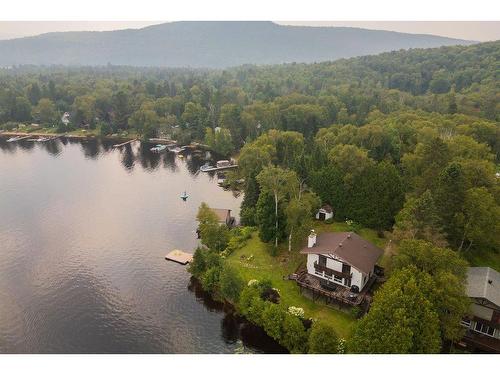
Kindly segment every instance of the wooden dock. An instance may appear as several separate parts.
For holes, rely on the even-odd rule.
[[[214,167],[206,169],[200,169],[200,171],[205,172],[209,172],[228,169],[235,168],[236,168],[239,166],[235,164],[232,165],[219,167]]]
[[[193,255],[189,253],[187,253],[177,249],[175,249],[169,253],[165,256],[165,259],[168,260],[184,265],[191,262],[193,259]]]
[[[113,148],[118,148],[124,146],[128,144],[130,144],[138,140],[139,139],[131,139],[133,140],[129,140],[122,143],[113,145]]]

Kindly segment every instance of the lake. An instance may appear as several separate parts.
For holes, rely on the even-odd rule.
[[[150,152],[151,145],[136,143],[115,150],[110,142],[60,139],[43,143],[24,141],[9,143],[0,136],[0,353],[236,353],[247,352],[280,353],[286,351],[258,328],[234,315],[221,304],[211,300],[190,277],[185,266],[163,260],[165,255],[174,248],[192,252],[197,245],[195,216],[202,200],[213,207],[228,208],[237,216],[242,197],[218,187],[215,176],[197,171],[210,155],[200,151],[186,153],[182,159],[169,152],[157,154]],[[180,195],[185,189],[189,195],[187,201],[180,200]]]

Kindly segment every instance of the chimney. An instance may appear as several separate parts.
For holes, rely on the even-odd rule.
[[[316,242],[316,238],[317,238],[316,234],[314,230],[311,230],[311,232],[308,237],[308,248],[311,248],[315,246]]]

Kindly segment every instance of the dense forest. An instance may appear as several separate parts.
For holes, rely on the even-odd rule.
[[[475,45],[401,51],[318,64],[290,64],[258,67],[244,66],[223,70],[199,70],[114,67],[79,68],[23,66],[0,71],[0,122],[3,129],[19,128],[19,123],[36,123],[64,132],[83,127],[102,135],[138,134],[146,139],[155,136],[171,137],[183,144],[198,140],[224,156],[237,153],[240,168],[230,179],[244,182],[244,198],[241,209],[241,224],[258,228],[260,238],[276,249],[281,242],[290,250],[298,246],[309,228],[312,214],[320,204],[330,204],[334,209],[335,220],[349,222],[354,231],[358,227],[374,228],[381,237],[388,237],[400,247],[392,265],[389,279],[375,296],[372,310],[360,323],[349,346],[352,352],[439,352],[444,341],[456,341],[461,335],[459,323],[467,308],[464,292],[466,259],[472,265],[486,265],[500,270],[500,226],[500,94],[498,88],[500,41]],[[207,225],[203,244],[217,253],[233,245],[227,229]],[[211,286],[224,279],[219,257],[212,256],[202,264],[216,262],[219,268],[210,273]],[[63,112],[70,113],[69,125],[60,121]],[[228,295],[236,299],[230,284],[227,280]]]

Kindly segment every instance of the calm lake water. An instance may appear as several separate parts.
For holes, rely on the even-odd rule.
[[[71,141],[63,139],[42,143],[23,141],[8,144],[5,138],[0,138],[0,353],[195,353],[280,352],[285,351],[258,328],[236,317],[199,290],[183,266],[164,260],[164,255],[174,247],[191,251],[197,246],[195,216],[200,202],[205,201],[212,207],[230,208],[237,217],[241,198],[219,187],[214,176],[197,172],[207,155],[200,152],[192,153],[181,159],[170,153],[154,154],[149,151],[150,145],[136,144],[113,150],[111,143],[95,141]],[[178,197],[186,189],[190,198],[185,202]]]

